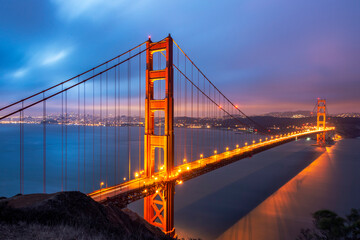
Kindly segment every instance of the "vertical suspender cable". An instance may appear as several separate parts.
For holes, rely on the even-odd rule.
[[[103,125],[102,118],[102,74],[100,74],[100,89],[99,87],[100,93],[100,125],[99,123],[100,130],[100,134],[99,138],[100,142],[100,168],[99,166],[100,173],[100,181],[102,181],[102,129]]]
[[[108,118],[109,120],[108,109],[108,70],[108,64],[106,64],[106,97],[106,124],[105,128],[106,132],[106,164],[105,168],[106,174],[105,173],[106,179],[106,187],[108,187],[108,127],[109,123]]]
[[[20,150],[20,193],[23,194],[24,192],[24,129],[23,124],[24,118],[24,114],[23,110],[21,111],[20,112]],[[22,100],[22,108],[24,107],[24,103]]]
[[[64,171],[63,167],[64,157],[64,96],[63,91],[61,95],[62,101],[62,108],[61,121],[61,125],[62,147],[62,151],[61,168],[61,191],[64,191],[63,178]],[[62,85],[62,91],[63,89],[63,83]]]
[[[79,192],[80,188],[80,85],[78,85],[78,108],[77,121],[77,125],[78,143],[78,175],[78,184],[77,189]],[[80,82],[80,78],[78,76],[78,83]]]
[[[158,134],[160,137],[161,133],[161,118],[160,111],[157,111],[158,121]],[[162,152],[160,148],[158,148],[158,162],[157,166],[159,167],[161,164],[161,154]],[[162,81],[158,81],[158,94],[157,98],[160,99],[161,97],[161,85]],[[158,69],[161,69],[161,56],[162,55],[158,54]]]
[[[186,146],[187,140],[187,132],[186,119],[187,111],[186,113],[187,109],[187,81],[188,80],[184,79],[184,89],[185,93],[184,91],[185,96],[184,94],[185,102],[185,109],[184,113],[185,119],[184,128],[185,126],[184,133],[184,156],[186,160],[187,158]],[[184,62],[185,70],[185,76],[187,76],[186,73],[186,57],[184,58],[185,64]]]
[[[128,180],[130,180],[131,176],[131,141],[130,143],[131,138],[130,134],[131,134],[130,124],[131,118],[131,108],[130,110],[131,104],[131,61],[129,58],[128,65],[128,168],[129,166],[128,173]],[[131,52],[129,52],[129,57],[131,57]]]
[[[191,146],[190,157],[190,161],[194,160],[193,159],[193,125],[191,128]],[[191,123],[193,123],[193,85],[191,85]],[[191,77],[192,81],[194,81],[193,78],[193,65],[191,68]]]
[[[68,126],[68,116],[67,99],[67,90],[65,93],[65,191],[67,191],[67,166],[68,150],[67,152],[68,144],[68,134],[67,130]]]
[[[92,77],[93,83],[93,95],[92,104],[93,102],[92,111],[92,132],[93,136],[92,143],[93,145],[92,150],[92,168],[93,166],[92,173],[93,180],[92,183],[92,189],[94,192],[95,188],[95,86],[94,69],[93,72],[93,79]]]
[[[83,93],[83,191],[85,194],[86,190],[85,184],[86,180],[86,167],[85,163],[86,159],[85,153],[86,155],[86,98],[85,100],[86,96],[85,94],[86,88],[86,82],[84,82]]]
[[[120,127],[118,129],[118,140],[119,138],[118,145],[118,153],[121,153],[120,152],[120,148],[121,126],[121,93],[121,74],[120,76],[121,70],[121,65],[119,65],[118,68],[118,99],[119,113],[118,115],[120,119]],[[117,158],[118,164],[118,173],[120,173],[120,154],[118,154]],[[118,58],[118,63],[120,62],[120,58]]]
[[[141,123],[140,125],[141,119],[141,54],[139,54],[139,117],[138,123],[139,131],[139,148],[138,152],[139,156],[139,163],[138,170],[140,173],[141,169],[141,136]],[[139,48],[139,53],[141,52],[141,45]]]
[[[199,92],[197,89],[197,115],[198,123],[200,126],[200,121],[199,106]],[[197,132],[197,144],[200,144],[200,138],[199,140],[200,134],[199,129]],[[200,84],[199,73],[198,71],[198,82],[197,84],[200,89]],[[198,147],[200,147],[199,145]]]
[[[43,101],[43,192],[46,193],[46,120],[46,101],[47,100]],[[43,100],[45,97],[45,93],[43,93]]]
[[[114,70],[114,100],[115,110],[115,114],[114,125],[115,123],[114,130],[115,130],[114,137],[115,144],[114,145],[114,185],[116,185],[116,180],[117,178],[116,173],[117,167],[116,163],[117,159],[117,130],[118,126],[117,111],[117,74],[116,76],[117,66]]]

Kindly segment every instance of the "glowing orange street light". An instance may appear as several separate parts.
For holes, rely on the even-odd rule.
[[[135,178],[139,177],[139,173],[137,172],[135,172]]]
[[[190,170],[189,166],[187,166],[187,170]]]
[[[126,181],[126,177],[124,177],[123,180]]]
[[[204,158],[203,157],[203,154],[200,154],[200,159]]]
[[[239,145],[237,143],[236,148],[239,148]]]
[[[248,144],[246,141],[244,145],[247,146]]]
[[[229,151],[229,147],[226,147],[226,151]]]
[[[101,182],[100,185],[100,190],[104,184],[104,182]]]
[[[183,161],[185,164],[187,162],[186,158],[184,158]]]
[[[215,149],[214,154],[217,154],[217,150],[216,151]]]

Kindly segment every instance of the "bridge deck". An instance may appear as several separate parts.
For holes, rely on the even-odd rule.
[[[88,194],[91,197],[96,201],[104,203],[111,202],[115,203],[121,206],[125,206],[132,202],[147,196],[153,194],[164,186],[166,182],[173,182],[176,184],[182,184],[183,182],[223,166],[266,150],[291,141],[296,139],[305,137],[322,132],[332,131],[334,128],[328,128],[324,130],[309,130],[279,137],[247,146],[241,147],[194,161],[175,167],[170,176],[167,177],[164,171],[156,172],[151,178],[141,177],[123,183],[118,185],[98,190]]]

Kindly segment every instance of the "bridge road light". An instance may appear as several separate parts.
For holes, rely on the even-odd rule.
[[[200,154],[200,159],[203,159],[203,154]]]
[[[100,199],[101,201],[102,188],[104,184],[104,182],[100,182]]]
[[[183,160],[183,163],[186,163],[187,161],[185,157]]]
[[[123,180],[126,181],[126,177],[124,177]]]

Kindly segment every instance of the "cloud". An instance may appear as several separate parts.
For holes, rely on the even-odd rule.
[[[47,65],[55,63],[66,57],[69,53],[69,50],[65,50],[67,49],[52,53],[46,55],[45,58],[42,63],[42,65]]]
[[[115,0],[117,1],[109,0],[105,1],[101,0],[81,0],[83,1],[71,0],[66,1],[60,0],[52,0],[53,4],[55,4],[58,8],[58,12],[60,16],[64,19],[69,20],[73,20],[83,16],[90,18],[92,20],[96,20],[103,17],[107,18],[109,17],[108,12],[116,12],[119,16],[121,10],[121,14],[129,10],[136,8],[142,7],[143,1],[135,1]]]
[[[27,59],[22,66],[4,75],[4,77],[10,80],[14,78],[19,79],[29,76],[30,72],[35,71],[35,72],[46,66],[48,66],[57,63],[62,60],[66,58],[71,52],[72,48],[69,47],[65,48],[59,49],[59,47],[55,47],[52,45],[42,47],[41,51],[32,49],[27,52],[24,57]]]
[[[21,68],[17,70],[10,74],[12,78],[13,77],[16,78],[21,78],[25,76],[28,72],[29,69],[27,68]]]

